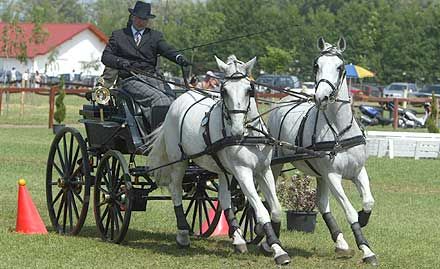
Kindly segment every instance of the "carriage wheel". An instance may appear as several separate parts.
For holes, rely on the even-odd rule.
[[[130,220],[132,208],[132,195],[131,191],[132,187],[128,166],[124,156],[118,151],[111,150],[105,153],[98,166],[94,191],[94,211],[96,224],[103,240],[119,243],[123,240],[127,232]]]
[[[210,236],[215,230],[222,214],[222,209],[218,201],[218,185],[214,180],[208,179],[196,178],[196,181],[194,181],[192,191],[186,195],[190,200],[189,204],[185,211],[185,215],[190,227],[190,232],[194,235],[205,238]]]
[[[48,158],[46,174],[46,195],[49,214],[52,224],[56,231],[61,234],[75,235],[79,233],[84,223],[87,214],[90,196],[90,190],[91,178],[90,173],[91,169],[89,164],[86,144],[78,130],[68,127],[60,130],[56,135],[51,145]]]
[[[256,217],[254,210],[246,198],[235,180],[233,180],[231,184],[231,196],[233,208],[238,222],[240,226],[244,238],[248,244],[258,244],[264,237],[264,235],[257,235],[255,232],[255,227],[257,222]],[[267,209],[268,207],[266,203],[267,202],[263,202]]]

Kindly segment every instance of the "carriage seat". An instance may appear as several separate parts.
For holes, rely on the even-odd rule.
[[[133,116],[141,116],[143,115],[142,110],[140,106],[133,98],[128,92],[123,89],[113,89],[112,92],[117,98],[120,98],[126,101],[127,105],[129,110]]]

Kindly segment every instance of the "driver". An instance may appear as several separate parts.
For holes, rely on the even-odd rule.
[[[125,28],[113,32],[106,47],[103,52],[101,60],[105,66],[114,69],[118,69],[118,86],[127,91],[140,106],[147,122],[151,127],[151,106],[169,106],[175,98],[175,94],[165,82],[140,74],[134,76],[132,71],[138,71],[141,73],[155,74],[158,54],[182,66],[188,66],[189,62],[171,46],[165,41],[161,32],[153,30],[149,28],[149,20],[155,18],[155,15],[151,14],[151,4],[140,1],[137,1],[133,9],[128,9],[132,23]]]

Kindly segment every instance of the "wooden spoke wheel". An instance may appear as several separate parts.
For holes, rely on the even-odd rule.
[[[123,155],[118,151],[111,150],[106,152],[98,164],[94,192],[94,211],[96,224],[103,240],[116,243],[120,243],[124,238],[128,229],[131,215],[133,199],[131,190],[132,190],[131,180],[127,163]]]
[[[255,232],[255,227],[257,223],[256,218],[255,212],[249,202],[244,195],[235,179],[231,182],[231,198],[234,212],[237,220],[240,226],[244,238],[248,244],[258,244],[264,237],[264,235],[257,235]],[[266,202],[263,202],[266,207],[267,208]]]
[[[82,227],[86,218],[87,214],[90,196],[91,173],[86,144],[79,131],[73,128],[65,127],[57,133],[51,145],[47,162],[46,179],[46,193],[47,203],[50,219],[55,230],[61,234],[74,235],[78,234]]]
[[[185,200],[190,200],[185,210],[185,214],[187,221],[190,226],[190,231],[192,235],[194,235],[205,238],[210,236],[215,230],[220,219],[222,212],[221,206],[218,202],[218,184],[212,179],[207,179],[203,176],[199,176],[189,185],[192,187],[188,188],[188,183],[184,183],[184,187],[187,191],[184,197]]]

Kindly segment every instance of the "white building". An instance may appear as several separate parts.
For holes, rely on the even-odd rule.
[[[102,52],[108,40],[107,36],[95,26],[91,24],[43,24],[42,28],[45,33],[42,43],[35,42],[35,36],[33,33],[34,25],[30,23],[19,23],[15,27],[5,23],[0,23],[0,32],[8,38],[0,38],[0,70],[11,70],[13,66],[21,73],[28,69],[31,73],[38,71],[50,76],[54,76],[65,73],[72,73],[73,69],[78,74],[100,75],[104,67],[100,61]],[[20,49],[20,44],[26,44],[27,61],[20,62],[17,57],[23,49]],[[9,40],[5,46],[5,40]]]

